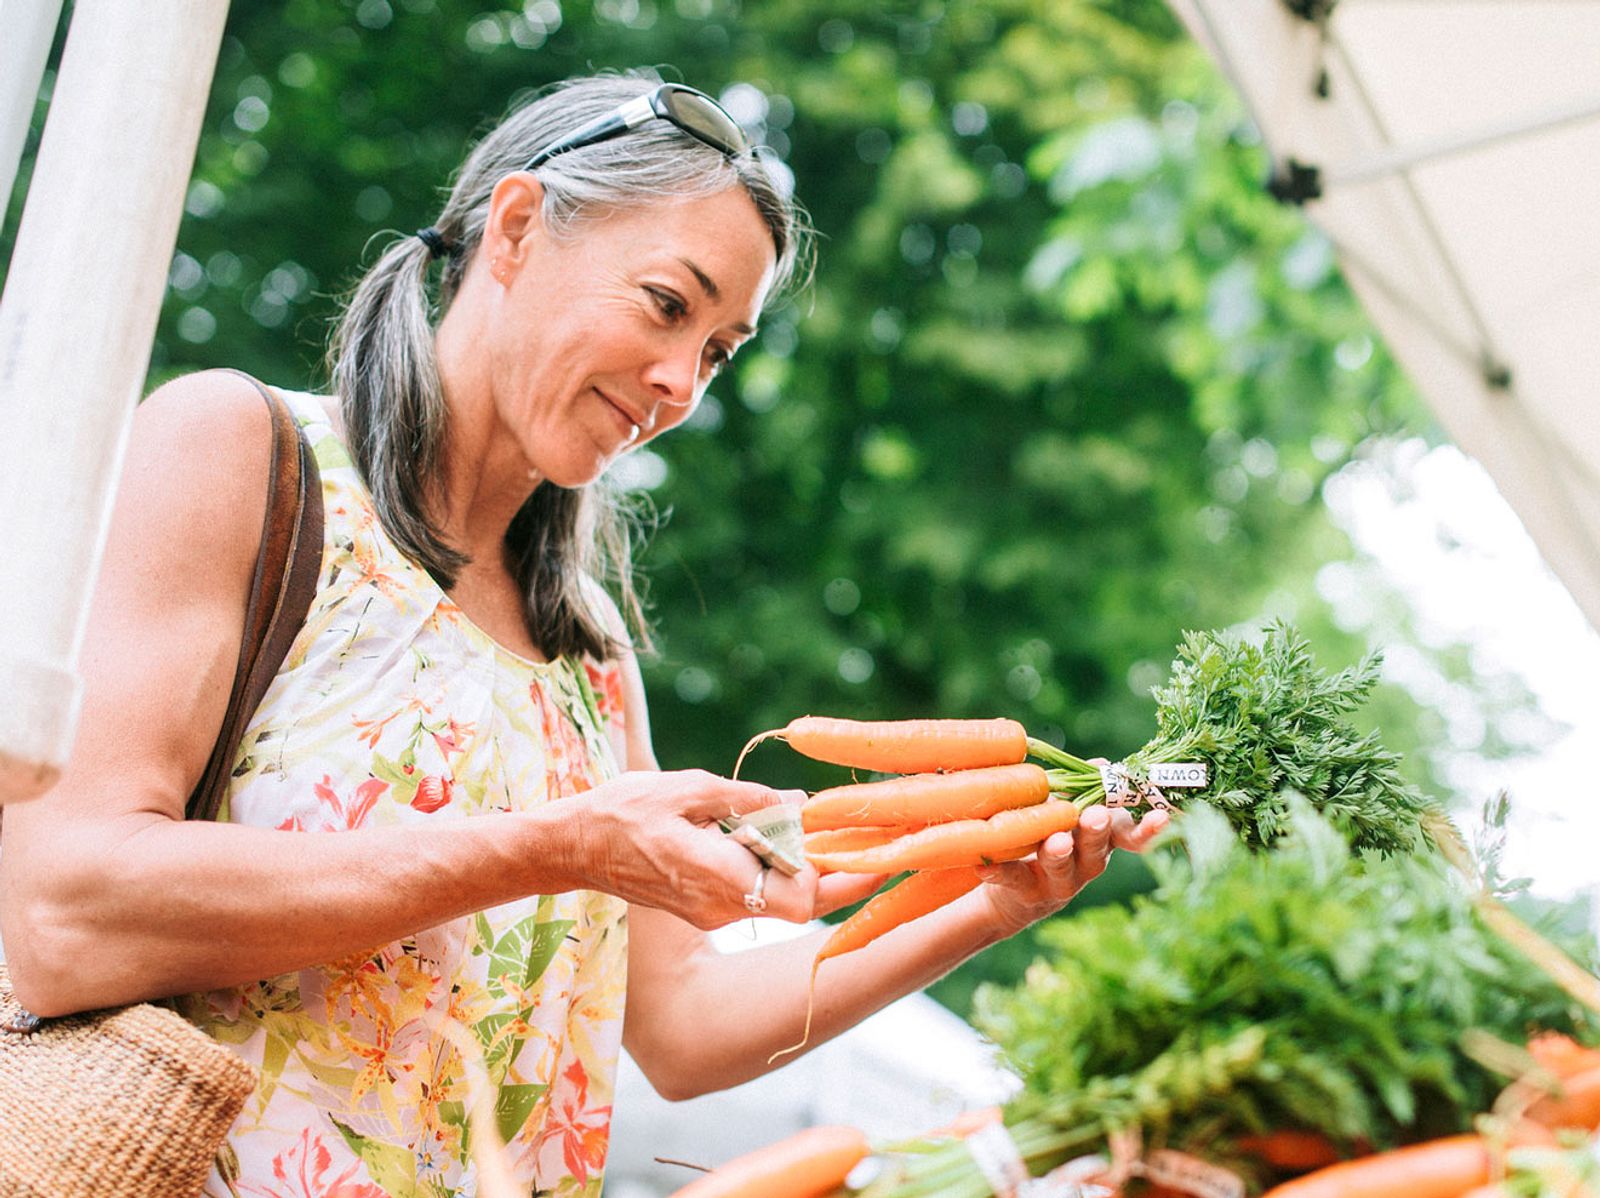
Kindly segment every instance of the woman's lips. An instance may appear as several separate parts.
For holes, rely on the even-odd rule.
[[[630,444],[639,437],[641,429],[641,421],[637,419],[627,410],[613,400],[603,392],[596,389],[596,393],[603,399],[611,410],[626,439],[626,443]]]

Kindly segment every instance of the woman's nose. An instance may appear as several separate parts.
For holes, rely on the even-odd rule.
[[[702,382],[700,353],[685,350],[656,358],[648,367],[645,380],[652,391],[662,403],[684,408],[692,406],[698,396]]]

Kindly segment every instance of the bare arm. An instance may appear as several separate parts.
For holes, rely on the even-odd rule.
[[[140,407],[135,423],[82,661],[86,698],[77,745],[62,780],[48,796],[7,809],[0,869],[0,922],[19,999],[46,1015],[249,981],[325,962],[527,894],[591,888],[671,909],[706,928],[735,919],[751,872],[748,855],[715,832],[712,820],[775,799],[771,791],[702,774],[634,775],[525,813],[335,834],[295,833],[182,821],[183,809],[220,726],[242,635],[243,613],[266,497],[269,421],[254,389],[234,376],[201,374],[171,384]],[[792,884],[773,892],[774,905],[803,918],[811,900]]]
[[[684,1099],[751,1080],[799,1054],[787,1052],[778,1062],[768,1061],[777,1052],[797,1048],[805,1024],[813,961],[828,931],[736,954],[719,954],[705,934],[662,910],[634,910],[630,916],[630,973],[624,1034],[627,1048],[660,1094],[672,1100]],[[1135,825],[1127,813],[1092,807],[1075,833],[1052,836],[1035,859],[991,868],[987,883],[941,910],[888,933],[865,948],[823,963],[818,973],[811,1030],[803,1050],[817,1047],[902,996],[922,989],[980,951],[1058,909],[1104,869],[1112,845],[1138,851],[1166,824],[1162,814]],[[628,674],[629,768],[655,768],[637,670]],[[818,886],[818,915],[863,898],[885,880],[836,876]],[[705,1012],[718,1013],[716,1035],[705,1035]]]

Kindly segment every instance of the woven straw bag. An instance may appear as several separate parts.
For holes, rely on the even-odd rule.
[[[150,1003],[41,1021],[16,1003],[5,966],[0,966],[0,1198],[190,1198],[199,1194],[226,1133],[258,1081],[252,1066],[170,1010]],[[322,546],[321,484],[311,450],[282,400],[256,382],[273,415],[274,434],[267,514],[247,611],[239,663],[224,723],[206,770],[185,808],[187,818],[214,818],[224,793],[234,748],[301,625],[315,591]]]
[[[5,1033],[0,1058],[0,1103],[8,1113],[0,1141],[0,1194],[6,1198],[112,1198],[169,1198],[200,1193],[217,1149],[257,1081],[251,1065],[171,1011],[148,1003],[129,1007],[49,1020],[31,1034]],[[0,965],[0,1020],[26,1024],[26,1014],[13,998],[4,967]]]

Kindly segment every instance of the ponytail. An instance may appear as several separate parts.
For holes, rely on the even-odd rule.
[[[440,466],[449,432],[446,408],[434,352],[434,328],[426,287],[431,251],[420,239],[411,236],[392,245],[356,287],[336,328],[330,347],[332,386],[339,397],[351,457],[371,492],[384,529],[405,556],[424,568],[448,591],[469,558],[439,537],[430,519],[430,500],[436,500]]]

